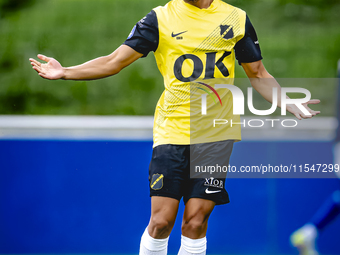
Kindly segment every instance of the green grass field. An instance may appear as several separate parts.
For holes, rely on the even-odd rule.
[[[109,54],[122,44],[136,22],[156,6],[165,4],[167,0],[111,0],[37,0],[34,5],[23,9],[0,19],[0,114],[99,115],[123,114],[134,115],[152,115],[158,98],[163,90],[162,78],[156,66],[154,58],[151,53],[146,59],[140,59],[118,75],[104,80],[87,82],[61,81],[47,81],[42,79],[31,69],[28,58],[40,53],[57,58],[64,66],[75,65],[99,56]],[[338,17],[340,10],[340,3],[330,8],[321,8],[290,3],[281,3],[288,1],[268,0],[247,1],[231,0],[230,3],[246,10],[258,33],[264,59],[264,63],[269,72],[276,77],[287,78],[334,78],[336,74],[336,64],[340,54],[340,35]],[[314,96],[323,100],[324,115],[332,115],[334,107],[334,91],[330,92],[320,85],[316,85]],[[245,77],[243,70],[237,66],[236,77]]]

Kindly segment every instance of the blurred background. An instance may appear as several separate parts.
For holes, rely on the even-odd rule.
[[[165,4],[167,0],[0,0],[0,254],[137,254],[140,238],[148,222],[150,203],[148,196],[148,167],[152,150],[152,117],[156,103],[163,90],[163,82],[152,54],[134,63],[117,76],[97,81],[48,81],[41,79],[31,67],[28,60],[39,53],[58,59],[63,66],[77,65],[95,57],[109,54],[122,44],[134,25],[154,7]],[[236,144],[231,163],[236,166],[258,164],[329,164],[333,162],[332,148],[337,124],[337,62],[340,57],[340,0],[231,0],[226,2],[246,10],[257,32],[266,68],[275,77],[301,79],[311,87],[297,85],[311,90],[313,97],[321,99],[322,116],[315,122],[305,122],[294,136],[273,135],[269,138],[246,129],[244,142]],[[298,254],[289,244],[289,235],[307,221],[330,194],[340,186],[337,179],[269,179],[229,179],[226,185],[231,197],[231,204],[216,209],[210,222],[208,254]],[[340,220],[338,219],[319,236],[319,249],[322,254],[339,254]],[[176,254],[179,247],[181,215],[183,204],[169,243],[169,254]],[[236,77],[245,78],[243,70],[237,65]]]
[[[0,0],[0,7],[0,114],[89,115],[152,115],[158,98],[163,90],[162,79],[152,56],[138,61],[115,77],[98,81],[82,82],[66,81],[57,81],[48,83],[32,71],[28,61],[28,57],[34,57],[39,53],[56,58],[65,66],[75,65],[96,57],[109,54],[124,42],[135,23],[156,6],[165,4],[167,0],[96,0]],[[238,6],[247,12],[258,34],[266,68],[275,78],[336,78],[336,64],[340,54],[340,36],[339,21],[340,3],[336,0],[313,1],[297,0],[232,0],[227,2]],[[245,77],[243,69],[237,68],[237,77]]]

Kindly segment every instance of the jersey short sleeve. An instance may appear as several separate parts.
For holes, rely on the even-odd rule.
[[[249,63],[258,61],[262,59],[261,51],[260,48],[257,36],[254,28],[250,21],[248,16],[246,16],[245,32],[244,36],[241,40],[237,42],[234,48],[236,57],[237,61],[238,59],[239,64],[244,63]]]
[[[157,17],[155,12],[153,10],[149,13],[134,26],[131,32],[126,40],[124,44],[132,48],[139,53],[143,54],[143,57],[146,57],[150,51],[154,51],[158,48],[159,38],[159,34]]]

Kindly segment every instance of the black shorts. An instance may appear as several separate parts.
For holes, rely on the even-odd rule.
[[[225,188],[225,183],[226,173],[212,174],[206,173],[204,177],[194,174],[195,169],[203,169],[209,166],[218,166],[220,167],[229,165],[229,159],[233,148],[234,140],[226,140],[217,142],[188,145],[174,145],[168,144],[164,145],[160,145],[154,148],[152,158],[149,169],[150,196],[159,196],[172,198],[180,200],[183,196],[184,204],[191,198],[200,198],[214,201],[217,205],[229,203],[229,196]]]

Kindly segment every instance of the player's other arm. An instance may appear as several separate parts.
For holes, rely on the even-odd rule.
[[[260,47],[258,40],[257,35],[253,26],[250,21],[247,15],[245,25],[245,33],[243,38],[236,43],[235,47],[235,51],[236,57],[240,65],[242,66],[250,80],[251,83],[255,90],[259,92],[266,100],[272,103],[272,98],[273,88],[277,88],[278,98],[278,106],[281,107],[281,87],[274,78],[274,77],[269,74],[265,68],[262,62],[262,57]],[[287,110],[294,115],[299,119],[305,118],[309,118],[316,115],[321,112],[311,110],[307,105],[310,104],[317,104],[321,101],[317,100],[310,100],[303,106],[309,111],[310,115],[308,116],[302,113],[299,108],[295,105],[287,105]]]
[[[32,58],[30,60],[33,69],[37,71],[40,76],[46,79],[54,80],[58,79],[73,80],[91,80],[103,78],[119,73],[121,70],[143,56],[143,54],[139,53],[130,47],[126,45],[122,45],[115,51],[109,55],[97,58],[89,61],[80,65],[69,67],[63,67],[57,60],[39,54],[38,58],[46,62],[47,63],[42,63]]]
[[[281,107],[281,87],[271,74],[269,74],[265,68],[261,60],[255,62],[249,63],[241,63],[241,65],[245,71],[247,75],[250,80],[252,87],[258,92],[268,101],[272,103],[273,88],[277,88],[278,107]],[[310,118],[320,113],[320,111],[315,111],[309,108],[308,104],[319,104],[321,100],[313,99],[304,104],[303,104],[310,114],[310,116],[303,114],[299,108],[294,105],[287,105],[287,110],[291,113],[297,118],[301,120],[303,118]]]
[[[250,80],[252,87],[264,97],[267,101],[272,102],[272,89],[276,87],[279,95],[281,91],[281,89],[280,85],[277,82],[272,75],[269,74],[265,68],[261,60],[258,61],[249,63],[240,63],[243,68],[246,74]],[[278,106],[281,107],[280,100],[278,102]],[[278,97],[279,100],[282,97]]]

